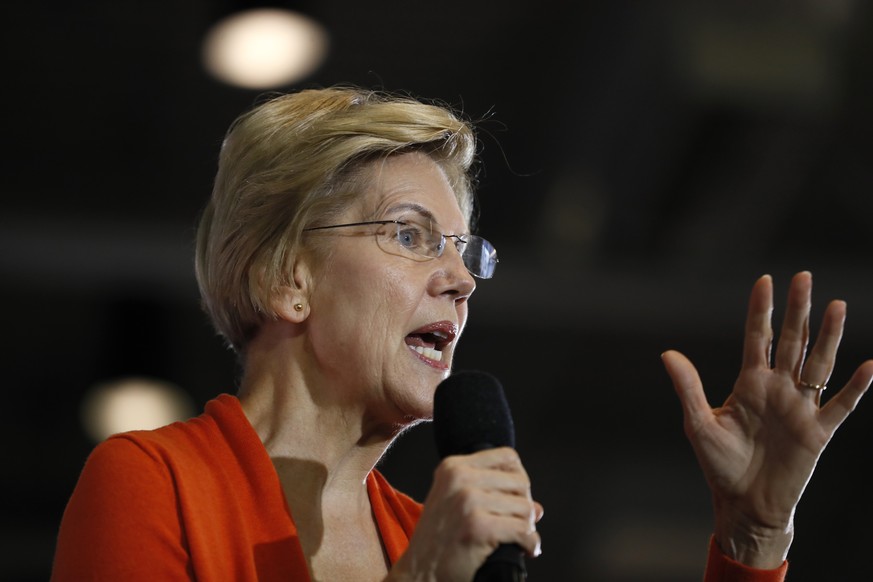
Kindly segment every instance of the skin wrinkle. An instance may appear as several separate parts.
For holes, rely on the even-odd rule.
[[[393,369],[398,355],[409,360],[408,348],[402,340],[409,332],[425,323],[442,319],[456,321],[461,331],[466,320],[466,304],[456,306],[458,312],[450,315],[443,309],[427,308],[427,312],[439,314],[425,317],[415,313],[432,293],[435,280],[446,275],[443,259],[419,262],[386,253],[379,248],[371,235],[361,237],[339,234],[332,237],[332,250],[328,268],[319,269],[313,284],[311,327],[313,353],[320,368],[338,372],[355,369],[366,372],[363,378],[336,378],[337,385],[351,384],[361,391],[375,390],[396,373]],[[361,203],[344,215],[341,220],[357,220],[361,209],[366,206],[384,208],[413,203],[426,207],[433,206],[431,200],[438,199],[442,221],[463,227],[466,223],[441,170],[422,154],[405,154],[381,164],[378,179],[368,180],[371,185]],[[391,431],[406,418],[429,417],[433,388],[446,374],[434,375],[423,389],[401,391],[393,389],[394,407],[403,414],[393,419]],[[361,295],[361,288],[368,289],[378,307],[354,310],[346,298]],[[426,189],[409,177],[422,173],[422,167],[429,176]],[[376,339],[377,330],[392,329],[393,337]],[[459,256],[449,257],[455,271],[463,267]],[[400,324],[392,320],[398,314],[405,314],[410,323]],[[413,167],[404,172],[392,172],[398,164]],[[410,289],[410,280],[415,280],[424,293]],[[322,314],[332,314],[322,326]],[[388,350],[399,350],[402,354],[389,354]],[[350,365],[349,358],[361,364]],[[351,274],[339,278],[335,273]],[[350,327],[340,322],[354,322]],[[472,281],[465,269],[463,275]],[[346,326],[360,331],[350,332]],[[445,355],[452,356],[453,347]]]

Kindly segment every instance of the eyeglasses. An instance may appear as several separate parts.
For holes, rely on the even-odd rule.
[[[384,228],[376,233],[377,242],[382,249],[392,254],[399,254],[410,257],[439,258],[444,252],[447,239],[451,238],[467,269],[472,275],[484,279],[492,278],[498,261],[495,248],[489,241],[475,235],[444,234],[418,222],[410,220],[380,220],[304,228],[304,232],[349,227],[371,225],[392,225],[396,228]]]

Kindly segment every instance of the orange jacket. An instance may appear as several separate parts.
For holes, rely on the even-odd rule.
[[[152,431],[138,431],[116,435],[97,446],[89,457],[67,507],[61,523],[52,574],[53,582],[94,580],[157,581],[270,581],[309,580],[308,570],[276,471],[262,444],[235,397],[225,394],[209,402],[202,416]],[[380,473],[374,470],[367,479],[370,502],[390,561],[393,565],[406,549],[423,506],[391,487]],[[751,570],[727,559],[712,542],[705,582],[781,582],[786,566],[774,571]]]

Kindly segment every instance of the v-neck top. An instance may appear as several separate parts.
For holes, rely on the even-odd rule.
[[[309,581],[308,569],[274,464],[235,396],[223,394],[207,403],[203,415],[155,430],[120,433],[104,441],[92,450],[63,516],[52,575],[52,580],[99,580]],[[423,506],[393,488],[376,469],[367,476],[367,487],[373,513],[390,564],[395,563],[406,549]]]

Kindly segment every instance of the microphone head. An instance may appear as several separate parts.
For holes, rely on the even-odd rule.
[[[451,375],[438,385],[434,399],[434,435],[440,458],[457,454],[468,454],[485,449],[506,446],[515,447],[514,427],[509,407],[501,384],[493,375],[479,371],[463,371]]]

